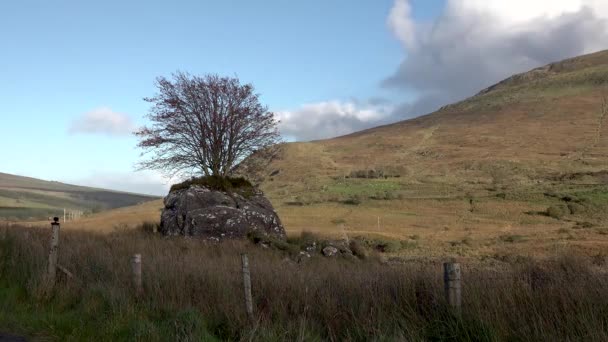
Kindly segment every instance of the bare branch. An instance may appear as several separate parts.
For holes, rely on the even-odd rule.
[[[183,173],[226,176],[233,173],[236,165],[252,154],[260,151],[269,150],[281,142],[274,114],[267,107],[260,104],[258,95],[251,84],[241,85],[237,78],[222,77],[215,75],[195,76],[185,73],[177,72],[171,81],[161,76],[155,81],[159,92],[153,97],[143,99],[153,105],[147,116],[151,123],[134,134],[140,139],[138,146],[143,150],[142,157],[148,157],[138,163],[138,168],[159,170],[169,176]]]

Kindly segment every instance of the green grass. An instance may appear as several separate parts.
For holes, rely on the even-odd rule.
[[[193,340],[220,341],[208,332],[208,327],[198,312],[193,309],[170,312],[156,312],[144,304],[135,303],[128,299],[123,304],[112,304],[106,293],[93,289],[83,298],[54,298],[37,301],[32,300],[27,288],[4,281],[0,283],[0,330],[31,336],[35,335],[56,340],[89,341],[130,341],[134,340],[159,341],[173,340],[178,341]]]
[[[375,179],[368,179],[364,180],[358,179],[349,179],[338,182],[328,185],[326,191],[330,194],[334,194],[342,196],[370,196],[375,195],[380,192],[395,192],[401,188],[401,184],[393,180]]]
[[[608,84],[608,66],[603,65],[550,76],[539,80],[517,84],[511,84],[499,87],[491,92],[480,96],[473,97],[455,105],[462,110],[469,110],[488,109],[488,107],[500,107],[505,106],[511,103],[537,101],[540,99],[551,99],[569,96],[574,96],[591,91],[604,84]]]
[[[608,189],[603,187],[599,187],[590,191],[583,191],[575,192],[574,195],[582,200],[590,203],[596,205],[608,205]]]
[[[4,218],[12,221],[27,220],[46,219],[52,216],[57,216],[63,213],[63,209],[55,208],[22,208],[4,207],[0,207],[0,218]]]

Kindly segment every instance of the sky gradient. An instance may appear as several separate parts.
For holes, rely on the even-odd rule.
[[[164,194],[169,181],[154,172],[133,172],[139,155],[131,131],[144,124],[148,104],[141,98],[155,94],[154,79],[179,70],[195,74],[214,73],[237,76],[254,84],[262,99],[283,121],[281,130],[287,140],[308,140],[335,136],[381,124],[414,117],[471,94],[515,72],[520,72],[555,60],[602,49],[607,37],[608,7],[600,0],[519,1],[479,0],[249,1],[23,1],[0,2],[0,171],[43,179],[143,193]]]

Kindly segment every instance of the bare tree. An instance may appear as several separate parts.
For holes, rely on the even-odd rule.
[[[153,105],[147,116],[152,126],[144,127],[134,134],[140,139],[138,146],[143,149],[142,157],[149,156],[138,164],[139,169],[151,169],[158,170],[170,176],[186,173],[220,176],[229,176],[238,164],[253,153],[271,149],[280,142],[280,136],[277,128],[278,122],[266,106],[260,104],[259,97],[251,84],[242,85],[238,78],[222,77],[217,75],[193,76],[187,73],[177,72],[171,81],[163,77],[157,78],[156,83],[159,92],[153,97],[143,99]]]

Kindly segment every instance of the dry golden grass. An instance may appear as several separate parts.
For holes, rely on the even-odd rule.
[[[411,253],[432,254],[491,254],[503,249],[519,253],[543,254],[565,245],[576,247],[583,253],[595,253],[606,247],[607,240],[603,232],[608,226],[608,216],[585,217],[581,215],[560,220],[529,213],[545,211],[552,203],[541,195],[548,191],[580,191],[575,186],[583,184],[607,193],[608,177],[581,177],[575,180],[559,180],[559,176],[604,171],[608,162],[608,118],[602,110],[608,81],[608,50],[555,64],[543,70],[517,76],[484,93],[425,116],[332,139],[310,142],[285,144],[282,157],[270,164],[262,189],[268,194],[283,220],[288,231],[295,234],[304,230],[333,235],[354,234],[379,234],[389,237],[403,239],[416,235],[422,248]],[[382,170],[395,177],[380,180],[344,178],[353,171]],[[369,200],[373,191],[392,197],[388,200]],[[592,229],[577,229],[577,224],[590,220],[596,226]],[[502,244],[507,235],[519,236],[516,243]],[[361,204],[350,206],[338,203],[353,199]],[[508,195],[504,201],[494,197],[500,193]],[[472,213],[469,198],[476,200]],[[598,205],[608,205],[605,199]]]
[[[86,216],[74,221],[62,222],[62,228],[69,230],[80,230],[99,233],[109,233],[113,232],[117,229],[133,229],[145,222],[159,222],[161,210],[163,206],[162,200],[157,200],[133,206],[116,209]],[[48,226],[50,222],[44,221],[38,221],[36,222],[26,222],[25,225],[40,226]]]
[[[285,254],[244,243],[210,244],[191,239],[161,237],[130,230],[101,234],[71,230],[62,232],[59,262],[73,272],[78,281],[62,281],[50,297],[41,295],[42,280],[47,254],[48,230],[13,227],[0,236],[0,329],[51,340],[129,340],[162,341],[166,340],[343,341],[421,341],[425,340],[484,341],[513,341],[564,340],[603,341],[607,339],[608,276],[605,270],[607,257],[583,258],[559,254],[542,263],[531,258],[508,260],[493,259],[482,263],[465,262],[463,272],[463,315],[456,315],[445,306],[442,290],[441,263],[427,259],[414,262],[381,264],[377,262],[313,257],[300,264],[287,260]],[[251,261],[256,324],[251,328],[243,308],[239,255],[242,251],[248,253]],[[145,295],[136,301],[131,287],[129,261],[134,253],[142,253]]]

